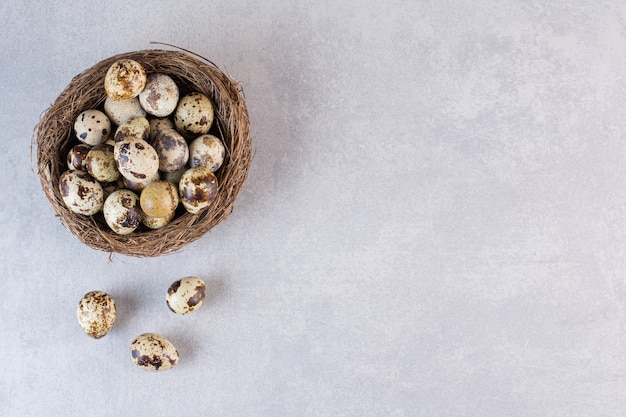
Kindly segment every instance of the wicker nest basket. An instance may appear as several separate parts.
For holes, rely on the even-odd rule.
[[[34,131],[33,140],[36,146],[37,168],[42,188],[56,214],[67,229],[84,244],[98,250],[138,257],[153,257],[176,252],[184,246],[196,240],[227,218],[232,211],[234,202],[246,180],[252,155],[248,113],[242,88],[239,83],[223,72],[213,63],[192,53],[157,49],[124,53],[107,58],[74,77],[66,88],[42,116]],[[67,153],[76,142],[73,130],[74,121],[82,111],[92,108],[101,108],[106,98],[103,82],[106,71],[115,61],[124,58],[132,59],[142,64],[147,73],[159,72],[170,75],[178,84],[181,95],[194,91],[201,92],[211,99],[214,106],[215,118],[211,132],[221,138],[226,150],[226,158],[221,168],[215,173],[219,182],[218,195],[209,208],[195,215],[180,209],[173,221],[163,228],[155,230],[142,227],[127,235],[118,235],[108,227],[101,213],[91,216],[85,216],[71,212],[64,204],[58,186],[60,175],[67,169],[66,160]]]

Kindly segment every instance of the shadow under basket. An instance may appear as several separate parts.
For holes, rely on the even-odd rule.
[[[116,55],[106,59],[77,75],[42,116],[34,131],[34,139],[37,149],[37,168],[42,187],[52,207],[64,226],[83,243],[98,250],[138,257],[154,257],[175,252],[199,238],[227,218],[232,211],[234,202],[246,180],[252,156],[251,141],[249,134],[249,121],[243,90],[240,84],[209,61],[184,52],[161,50],[145,50]],[[64,204],[58,185],[60,175],[67,170],[66,156],[71,147],[77,143],[73,130],[74,121],[82,111],[93,108],[101,108],[106,98],[103,82],[107,70],[116,61],[124,58],[133,59],[143,65],[147,73],[164,73],[173,78],[179,86],[181,97],[188,92],[197,91],[209,97],[213,101],[215,118],[212,128],[222,140],[226,149],[226,158],[221,168],[215,173],[219,186],[217,195],[210,207],[197,214],[190,214],[180,209],[173,221],[161,229],[153,230],[142,226],[128,235],[118,235],[109,228],[101,213],[91,216],[80,215],[70,211]]]

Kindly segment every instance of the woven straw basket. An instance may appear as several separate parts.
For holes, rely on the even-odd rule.
[[[242,87],[210,61],[190,53],[154,49],[120,54],[106,59],[77,75],[42,116],[34,131],[33,140],[37,149],[37,169],[43,190],[56,214],[67,229],[83,243],[98,250],[138,257],[153,257],[171,253],[196,240],[220,223],[232,212],[235,199],[246,181],[252,154],[249,132],[249,120]],[[226,149],[226,158],[223,165],[216,173],[219,184],[217,197],[209,208],[195,215],[180,209],[173,221],[162,229],[152,230],[142,226],[128,235],[118,235],[108,227],[101,213],[91,216],[76,214],[67,209],[63,202],[58,185],[60,175],[67,169],[66,160],[67,153],[76,142],[73,130],[74,121],[82,111],[92,108],[101,108],[106,97],[103,82],[107,69],[116,61],[123,58],[132,59],[142,64],[147,73],[159,72],[170,75],[178,84],[181,95],[194,91],[201,92],[210,98],[214,104],[215,119],[212,131],[222,139]]]

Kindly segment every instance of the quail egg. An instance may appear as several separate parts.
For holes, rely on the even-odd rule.
[[[194,136],[208,133],[212,124],[214,117],[214,110],[211,100],[204,94],[197,92],[192,92],[181,98],[174,113],[174,121],[177,130],[186,136]]]
[[[117,167],[122,176],[132,181],[144,181],[154,177],[158,173],[159,162],[158,155],[152,146],[142,139],[131,136],[129,136],[116,143],[114,149],[114,154]]]
[[[130,351],[132,361],[141,369],[147,371],[162,371],[171,369],[178,364],[179,358],[179,354],[175,346],[168,340],[164,337],[155,333],[143,333],[135,338],[131,344]]]
[[[189,146],[190,157],[189,162],[191,167],[196,167],[201,166],[209,168],[212,172],[216,172],[223,164],[225,157],[225,148],[221,140],[214,135],[206,134],[207,135],[202,135],[193,140]]]
[[[104,103],[104,111],[113,123],[119,126],[127,120],[133,117],[146,117],[147,114],[140,104],[138,97],[136,97],[126,100],[115,100],[107,96]]]
[[[178,280],[171,284],[167,291],[166,302],[171,311],[180,315],[184,315],[192,312],[198,309],[202,304],[204,300],[206,292],[206,285],[200,278],[193,276],[189,276]]]
[[[97,180],[101,182],[112,182],[117,180],[120,175],[115,163],[114,152],[113,153],[114,147],[107,144],[102,144],[93,147],[87,155],[85,162],[85,166],[88,173]]]
[[[149,136],[149,140],[152,142],[155,138],[158,131],[169,128],[174,129],[175,127],[174,122],[170,119],[166,117],[162,118],[153,118],[149,120],[150,128]]]
[[[76,169],[81,170],[86,170],[85,165],[85,159],[88,153],[91,149],[92,146],[82,143],[76,145],[71,148],[67,155],[67,164],[69,169],[72,170]]]
[[[105,75],[104,82],[104,88],[107,95],[113,99],[118,100],[126,100],[138,96],[140,92],[144,89],[147,79],[145,70],[139,62],[131,59],[120,59],[112,64],[108,69]]]
[[[169,75],[158,73],[154,73],[149,75],[144,89],[139,94],[140,103],[147,113],[157,117],[164,117],[170,115],[176,108],[179,97],[179,90],[174,80]]]
[[[160,229],[164,227],[170,223],[174,217],[175,211],[170,213],[167,217],[152,217],[148,215],[142,210],[141,213],[141,220],[142,224],[151,229],[155,230]]]
[[[90,109],[82,112],[76,119],[74,125],[75,137],[82,142],[88,145],[94,146],[105,142],[109,136],[111,131],[111,122],[107,115],[99,110],[95,109]]]
[[[140,138],[144,140],[148,140],[149,135],[150,127],[149,121],[144,117],[140,116],[135,116],[120,124],[117,128],[114,135],[114,141],[118,142],[128,136],[134,136]]]
[[[116,319],[116,306],[112,297],[108,294],[102,291],[91,291],[84,295],[80,301],[77,308],[77,318],[80,326],[87,335],[93,338],[98,339],[104,336],[110,331],[114,324]]]
[[[132,191],[125,189],[120,189],[111,193],[104,203],[103,208],[103,212],[106,223],[114,232],[120,235],[125,235],[134,231],[140,224],[141,220],[141,216],[139,204],[139,197]]]
[[[86,172],[78,170],[70,170],[63,172],[59,178],[59,189],[63,201],[67,208],[74,213],[86,215],[90,216],[96,213],[102,208],[104,198],[102,185]]]
[[[142,191],[140,197],[140,205],[143,212],[150,217],[161,218],[167,218],[168,216],[172,216],[179,204],[179,199],[176,187],[175,185],[167,181],[159,180],[147,185]]]
[[[218,186],[218,180],[208,167],[195,167],[187,170],[182,176],[179,182],[179,190],[180,200],[184,207],[189,213],[196,214],[210,206],[217,196]]]
[[[164,172],[171,172],[176,171],[186,166],[189,156],[189,150],[188,145],[183,136],[174,129],[165,129],[158,132],[154,140],[154,147],[159,158],[159,169]]]

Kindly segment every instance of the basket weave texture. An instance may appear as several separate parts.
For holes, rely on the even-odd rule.
[[[138,257],[153,257],[176,252],[184,246],[196,240],[227,218],[232,211],[234,202],[246,180],[252,155],[252,147],[249,132],[249,119],[242,86],[211,62],[179,51],[157,50],[143,50],[116,55],[105,59],[74,77],[66,88],[42,116],[34,131],[33,135],[37,150],[37,169],[42,188],[56,214],[67,229],[84,244],[98,250]],[[59,177],[67,169],[66,160],[67,153],[76,142],[73,130],[74,121],[82,111],[92,108],[100,108],[107,97],[102,83],[107,70],[116,61],[123,58],[133,59],[143,65],[147,73],[165,73],[172,77],[179,86],[181,97],[188,92],[196,91],[207,95],[213,102],[215,114],[213,130],[222,140],[226,149],[226,158],[221,168],[215,173],[219,182],[218,196],[209,208],[195,215],[180,210],[172,222],[163,228],[155,230],[141,228],[128,235],[119,235],[110,230],[101,214],[86,216],[73,213],[64,205],[58,186]]]

